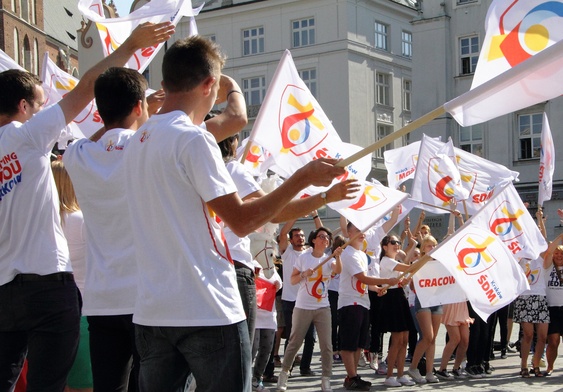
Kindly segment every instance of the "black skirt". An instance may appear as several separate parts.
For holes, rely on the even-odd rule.
[[[415,330],[414,323],[409,308],[408,301],[402,288],[395,288],[393,289],[389,289],[385,295],[381,297],[382,303],[381,312],[378,316],[381,321],[382,329],[385,332],[399,332]]]

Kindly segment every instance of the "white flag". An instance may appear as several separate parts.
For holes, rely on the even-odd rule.
[[[293,62],[290,52],[286,50],[278,66],[260,109],[249,139],[266,149],[273,157],[278,167],[282,168],[287,174],[291,174],[312,160],[325,157],[330,158],[346,158],[361,150],[358,146],[342,142],[331,122],[305,84],[301,79]],[[335,180],[335,182],[347,179],[357,179],[364,180],[371,170],[371,156],[368,155],[352,163],[346,167],[346,174]],[[312,194],[321,188],[308,190]]]
[[[475,311],[483,320],[487,320],[489,315],[513,301],[519,294],[530,288],[521,268],[512,255],[512,254],[498,238],[487,230],[468,222],[454,234],[432,251],[430,255],[441,262],[451,274],[465,293]]]
[[[423,307],[435,306],[466,301],[467,297],[465,293],[457,283],[455,278],[443,264],[435,260],[431,260],[424,265],[421,269],[414,274],[412,281],[414,285],[417,297]]]
[[[563,80],[563,7],[562,1],[538,0],[494,0],[487,15],[486,34],[474,78],[472,90],[444,104],[444,108],[463,126],[474,125],[529,106],[555,98],[563,94],[563,86],[558,81]]]
[[[551,200],[553,179],[555,164],[554,166],[555,158],[555,150],[549,122],[546,114],[544,111],[541,138],[541,151],[540,156],[539,179],[538,204],[542,207],[545,201]]]
[[[371,227],[386,216],[391,210],[408,198],[408,194],[386,187],[382,184],[364,181],[361,190],[356,198],[350,202],[350,200],[343,200],[338,202],[330,203],[330,207],[345,217],[359,229],[364,231]]]
[[[388,186],[391,188],[396,189],[404,182],[410,179],[414,178],[421,141],[416,141],[406,146],[384,151],[384,161],[387,171]]]
[[[513,185],[509,184],[488,201],[484,207],[475,215],[470,220],[479,227],[488,228],[490,232],[499,238],[505,246],[517,260],[523,258],[536,259],[543,250],[547,249],[547,244],[537,225],[525,206]]]
[[[189,16],[193,17],[201,8],[197,9],[194,14],[190,0],[152,0],[130,14],[124,17],[114,18],[106,18],[98,12],[99,4],[99,0],[80,0],[78,4],[78,8],[83,15],[90,20],[96,23],[100,36],[105,57],[107,56],[120,46],[129,36],[134,29],[140,24],[145,22],[160,23],[166,21],[171,21],[175,27],[183,16]],[[164,42],[151,47],[139,49],[131,58],[126,65],[128,68],[135,69],[142,73],[146,68],[157,53],[164,44]]]
[[[25,69],[18,64],[10,57],[4,52],[0,49],[0,72],[5,71],[11,69],[16,69],[24,71],[26,71]]]

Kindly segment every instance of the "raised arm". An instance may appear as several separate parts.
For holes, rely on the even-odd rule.
[[[391,218],[381,226],[386,234],[396,225],[400,211],[401,207],[402,206],[398,205],[393,210],[391,214]]]
[[[241,131],[248,124],[246,105],[244,97],[240,88],[234,79],[226,75],[222,74],[220,80],[220,89],[219,89],[216,103],[218,104],[226,101],[227,105],[222,113],[210,119],[205,122],[207,130],[214,135],[215,139],[219,142]]]
[[[154,24],[146,22],[137,27],[122,45],[118,47],[115,51],[88,70],[82,77],[80,82],[58,103],[63,111],[67,123],[70,123],[86,106],[94,97],[94,84],[97,77],[107,69],[111,67],[116,67],[123,66],[136,51],[140,49],[162,43],[170,38],[174,31],[174,26],[169,22]]]
[[[281,229],[279,235],[279,240],[278,245],[280,253],[281,254],[283,254],[289,245],[289,241],[288,234],[289,232],[292,228],[296,220],[297,219],[294,219],[287,221]]]

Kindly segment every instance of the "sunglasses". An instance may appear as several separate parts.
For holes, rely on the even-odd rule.
[[[394,245],[401,245],[401,241],[394,240],[390,240],[389,243],[389,244]]]

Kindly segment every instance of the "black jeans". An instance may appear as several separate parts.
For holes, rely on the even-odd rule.
[[[135,328],[132,322],[132,314],[127,315],[101,316],[88,316],[90,343],[90,351],[94,388],[98,391],[109,391],[132,392],[138,390],[139,370],[139,357],[135,345]]]
[[[20,274],[12,281],[0,286],[0,391],[9,391],[17,381],[26,356],[28,360],[28,371],[27,375],[28,391],[63,391],[67,377],[75,358],[79,339],[81,298],[71,273],[58,273],[44,276],[32,274]]]

